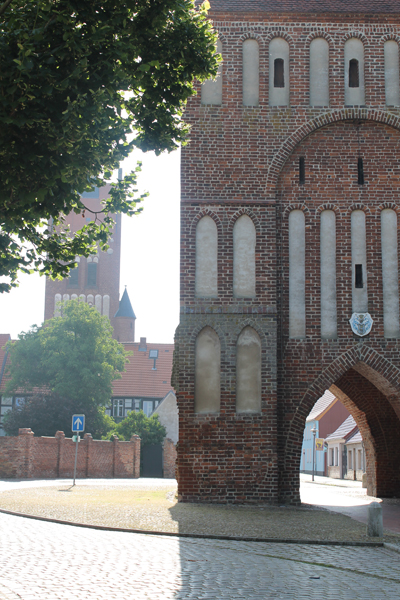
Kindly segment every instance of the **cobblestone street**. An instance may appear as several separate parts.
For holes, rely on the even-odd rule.
[[[340,600],[345,599],[380,600],[400,597],[400,562],[398,553],[382,548],[296,545],[197,540],[94,530],[44,522],[2,514],[0,518],[0,600],[36,600],[82,598],[90,600],[119,598],[152,599],[252,599]]]

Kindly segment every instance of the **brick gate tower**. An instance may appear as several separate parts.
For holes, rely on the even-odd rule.
[[[305,418],[318,398],[329,388],[356,419],[366,445],[368,492],[373,495],[392,496],[400,495],[400,354],[398,237],[400,202],[400,102],[399,75],[400,2],[325,0],[212,0],[209,15],[218,34],[218,48],[224,58],[217,80],[204,83],[188,104],[185,117],[192,127],[190,143],[182,150],[181,316],[176,338],[175,374],[180,420],[178,459],[179,494],[183,501],[230,502],[298,502],[300,454]]]

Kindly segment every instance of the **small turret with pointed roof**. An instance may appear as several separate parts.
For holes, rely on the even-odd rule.
[[[135,323],[136,317],[131,304],[126,286],[119,304],[119,307],[114,316],[115,321],[114,330],[114,334],[117,340],[123,343],[135,341]]]

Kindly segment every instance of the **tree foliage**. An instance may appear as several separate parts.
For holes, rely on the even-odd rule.
[[[105,437],[109,438],[115,433],[120,439],[129,440],[133,434],[140,435],[141,441],[141,446],[152,444],[157,444],[162,442],[166,435],[166,429],[160,422],[157,414],[149,417],[141,410],[137,412],[131,410],[126,417],[115,426],[114,430],[108,433]]]
[[[28,272],[33,269],[52,276],[66,275],[75,262],[75,255],[90,255],[97,243],[105,250],[112,223],[111,213],[134,214],[137,210],[136,171],[130,173],[121,181],[113,185],[102,215],[86,225],[73,238],[63,226],[65,215],[86,210],[79,195],[95,186],[103,186],[119,164],[135,147],[156,152],[170,151],[187,138],[188,129],[181,117],[185,102],[194,91],[194,79],[203,80],[216,74],[219,59],[215,54],[215,35],[206,16],[206,3],[196,11],[193,0],[14,0],[0,10],[0,122],[0,276],[9,276],[0,286],[0,291],[9,291],[16,282],[18,270]]]
[[[63,431],[67,437],[71,436],[72,414],[85,414],[85,424],[86,432],[91,433],[95,439],[100,439],[116,426],[112,417],[106,415],[104,407],[99,407],[94,401],[82,402],[69,398],[62,398],[53,394],[37,393],[26,398],[25,402],[7,413],[4,418],[3,426],[7,435],[18,435],[19,428],[31,428],[36,436],[54,436],[57,431]]]
[[[46,321],[41,327],[34,326],[31,331],[20,334],[18,341],[7,343],[10,350],[10,363],[9,372],[11,377],[6,389],[7,395],[21,389],[25,392],[41,390],[64,401],[68,400],[73,401],[83,407],[87,405],[106,406],[112,394],[112,381],[121,377],[120,373],[124,370],[127,355],[122,345],[112,338],[112,328],[108,318],[100,315],[95,308],[77,300],[72,300],[62,304],[63,316]]]

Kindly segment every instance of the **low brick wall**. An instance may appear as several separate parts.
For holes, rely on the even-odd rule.
[[[168,438],[164,439],[163,452],[163,466],[164,478],[175,478],[176,465],[177,453],[176,447],[172,440]]]
[[[30,428],[20,429],[18,437],[0,437],[0,477],[11,478],[44,478],[69,477],[73,476],[76,443],[70,438],[66,438],[63,432],[58,431],[54,437],[35,437]],[[77,477],[122,478],[140,478],[140,438],[136,435],[132,436],[130,441],[120,441],[116,438],[112,441],[104,441],[94,440],[90,434],[85,434],[78,445],[77,470]]]

